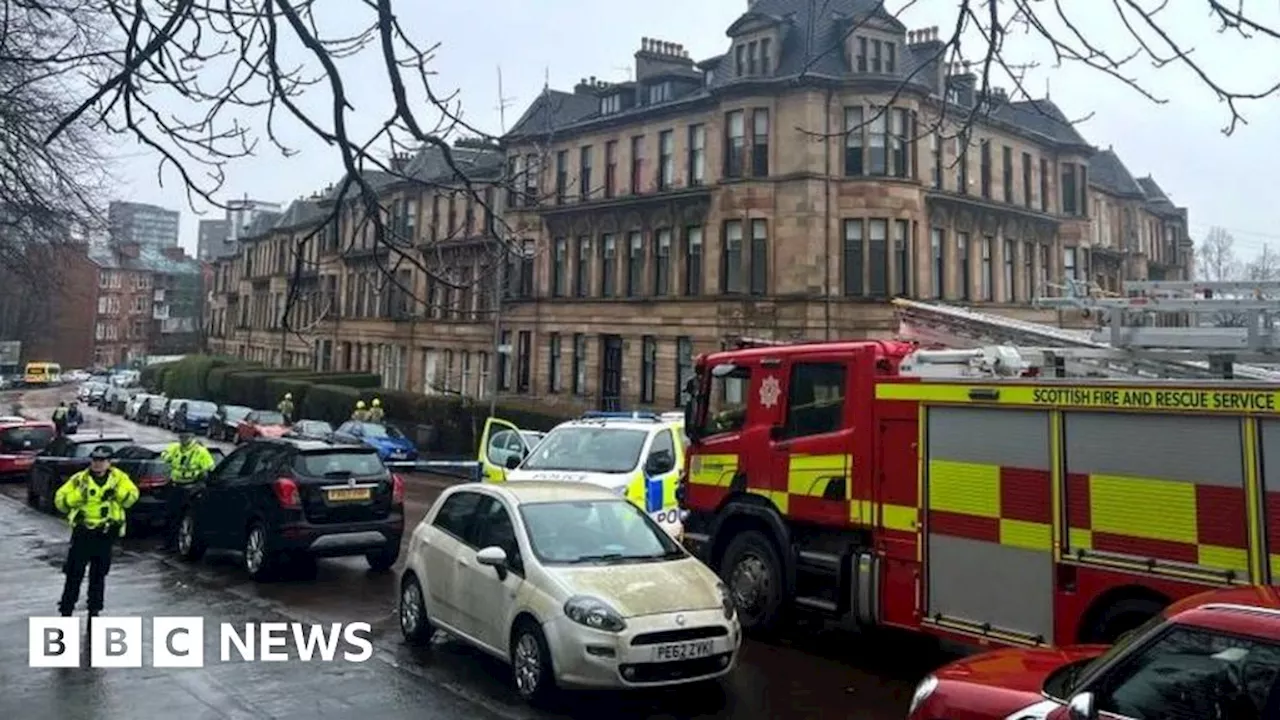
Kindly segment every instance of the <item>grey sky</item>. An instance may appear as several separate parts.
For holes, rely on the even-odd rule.
[[[1234,234],[1240,254],[1251,255],[1267,241],[1280,244],[1271,160],[1280,154],[1280,97],[1240,105],[1248,121],[1229,138],[1220,133],[1230,115],[1189,69],[1173,65],[1157,70],[1146,59],[1135,59],[1125,71],[1167,102],[1159,106],[1098,71],[1073,63],[1056,69],[1046,43],[1015,35],[1005,42],[1009,62],[1039,61],[1041,67],[1029,71],[1024,87],[1036,97],[1044,97],[1047,79],[1051,99],[1073,118],[1093,115],[1079,127],[1084,137],[1099,147],[1113,146],[1134,176],[1152,174],[1176,203],[1189,207],[1192,236],[1200,240],[1211,225],[1225,226]],[[747,0],[647,0],[640,5],[582,0],[473,0],[459,3],[436,0],[395,0],[401,22],[423,44],[442,43],[433,66],[437,92],[458,91],[468,121],[494,134],[500,132],[497,69],[501,65],[509,127],[549,79],[553,87],[568,90],[582,77],[592,75],[607,80],[625,80],[642,36],[683,44],[696,60],[726,51],[725,29],[747,8]],[[1218,34],[1199,1],[1180,0],[1158,15],[1161,25],[1194,53],[1203,67],[1237,91],[1258,90],[1276,82],[1280,73],[1280,42]],[[340,164],[334,152],[293,124],[283,133],[301,153],[287,160],[271,149],[229,166],[223,198],[243,196],[282,202],[310,193],[340,176]],[[193,250],[197,220],[176,177],[166,177],[163,189],[157,185],[154,159],[133,152],[122,159],[120,198],[152,202],[183,210],[182,244]],[[344,63],[361,131],[377,121],[389,100],[378,53],[369,51]],[[1076,0],[1073,19],[1091,41],[1121,58],[1135,47],[1108,3]],[[918,0],[899,16],[910,28],[938,25],[944,38],[956,22],[956,1]],[[368,19],[362,3],[328,0],[319,4],[325,25],[343,26]],[[1280,28],[1280,8],[1249,5],[1256,18]],[[311,104],[328,119],[327,97],[316,95]],[[977,59],[981,50],[974,37],[966,54]],[[890,0],[887,7],[894,10],[908,3]],[[1050,12],[1052,3],[1031,3]]]

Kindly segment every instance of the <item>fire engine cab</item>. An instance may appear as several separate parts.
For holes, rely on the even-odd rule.
[[[733,593],[744,628],[759,630],[773,626],[787,611],[806,611],[860,626],[894,626],[976,644],[1034,646],[1113,642],[1179,599],[1213,588],[1280,583],[1280,375],[1238,361],[1269,358],[1280,342],[1261,321],[1232,340],[1217,326],[1209,334],[1222,352],[1206,353],[1205,333],[1188,318],[1220,311],[1228,298],[1201,283],[1135,283],[1128,298],[1069,298],[1109,316],[1109,344],[1065,331],[995,318],[957,308],[898,300],[900,318],[921,333],[950,332],[946,350],[921,349],[919,342],[859,341],[742,347],[699,357],[685,426],[691,447],[678,493],[686,516],[685,543],[719,573]],[[1280,302],[1253,295],[1230,306],[1252,318],[1280,313]],[[1181,319],[1182,326],[1149,322],[1151,303]],[[1012,347],[1009,342],[1030,340],[1039,347]]]

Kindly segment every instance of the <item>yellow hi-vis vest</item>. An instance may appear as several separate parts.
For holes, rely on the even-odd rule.
[[[125,534],[125,511],[138,500],[139,491],[127,474],[118,468],[112,467],[108,472],[106,480],[101,484],[94,480],[90,471],[86,469],[73,474],[56,492],[54,502],[58,511],[67,515],[68,522],[72,527],[81,526],[94,529],[108,522],[116,526],[121,537]],[[102,499],[107,490],[115,490],[112,499]]]
[[[212,469],[216,464],[212,456],[204,446],[193,441],[190,445],[184,448],[181,443],[174,443],[167,447],[161,454],[161,459],[170,465],[170,473],[172,481],[176,484],[188,484],[198,479],[200,475]]]

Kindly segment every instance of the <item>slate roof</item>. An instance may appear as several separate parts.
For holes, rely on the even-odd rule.
[[[1137,181],[1148,201],[1157,204],[1172,204],[1168,197],[1152,177],[1148,176],[1138,179]]]
[[[323,212],[318,201],[314,199],[300,199],[291,203],[284,213],[277,215],[278,219],[271,228],[282,230],[295,229],[316,223],[323,218]]]
[[[504,153],[495,147],[479,148],[454,145],[449,150],[454,166],[469,179],[474,180],[500,177],[504,167]],[[434,145],[428,145],[420,149],[410,160],[403,173],[417,182],[445,184],[455,183],[460,179],[446,160],[444,150]]]
[[[276,225],[283,214],[270,211],[261,211],[255,214],[249,225],[241,237],[246,238],[258,237],[271,231]]]
[[[1146,199],[1146,195],[1138,183],[1112,149],[1108,148],[1093,155],[1089,163],[1089,184],[1110,194],[1125,197],[1133,197]]]
[[[149,272],[158,274],[179,275],[199,274],[202,270],[200,261],[188,257],[181,260],[176,260],[165,255],[155,246],[139,245],[139,254],[137,258],[125,257],[108,245],[94,245],[90,246],[88,253],[89,259],[102,268]]]

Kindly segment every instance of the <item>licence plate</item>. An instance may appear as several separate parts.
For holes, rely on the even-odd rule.
[[[371,488],[357,488],[355,489],[336,489],[327,491],[327,499],[332,502],[345,502],[367,500],[371,497]]]
[[[15,458],[14,463],[15,467],[28,467],[32,466],[34,462],[34,458]]]
[[[653,657],[654,662],[668,662],[703,658],[711,655],[713,651],[714,641],[710,640],[702,640],[689,642],[659,645],[654,648]]]

